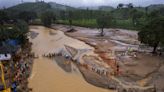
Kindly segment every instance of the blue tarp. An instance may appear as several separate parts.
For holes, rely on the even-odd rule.
[[[7,40],[6,43],[13,46],[17,46],[19,43],[19,41],[17,40]]]

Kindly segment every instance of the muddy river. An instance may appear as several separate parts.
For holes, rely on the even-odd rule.
[[[33,44],[32,47],[32,51],[40,58],[35,59],[34,62],[33,66],[32,73],[29,79],[29,87],[33,89],[32,92],[114,92],[109,90],[108,90],[93,86],[93,85],[87,83],[83,78],[81,74],[77,71],[72,73],[68,73],[66,72],[55,63],[54,60],[45,58],[42,57],[43,54],[54,53],[52,52],[57,52],[64,48],[64,45],[68,45],[74,47],[78,49],[95,49],[91,47],[83,42],[80,41],[66,36],[63,32],[47,28],[40,26],[30,26],[30,31],[31,31],[29,35],[30,40]]]

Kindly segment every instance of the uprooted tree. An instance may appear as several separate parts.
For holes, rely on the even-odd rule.
[[[156,53],[156,51],[159,45],[164,44],[164,17],[160,17],[152,19],[149,23],[142,28],[142,29],[143,30],[138,33],[139,37],[139,39],[141,42],[142,43],[147,44],[152,47],[154,48],[153,51],[153,53]]]

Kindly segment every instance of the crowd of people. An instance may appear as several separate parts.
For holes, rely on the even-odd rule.
[[[5,90],[9,90],[6,92],[28,92],[32,89],[28,88],[28,77],[30,76],[32,67],[34,54],[32,54],[29,46],[31,45],[29,44],[25,46],[27,48],[24,48],[18,53],[13,54],[11,60],[3,61],[1,61],[2,66],[1,71],[1,83],[0,85],[1,91]]]

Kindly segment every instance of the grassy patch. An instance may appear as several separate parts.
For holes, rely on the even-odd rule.
[[[87,19],[83,19],[81,20],[73,20],[72,23],[73,25],[78,26],[85,27],[89,27],[93,28],[97,27],[96,19],[91,19],[85,20]],[[57,23],[62,24],[64,24],[69,25],[69,21],[67,20],[58,20]]]
[[[113,20],[113,22],[110,27],[109,25],[109,28],[120,28],[134,30],[138,30],[141,28],[138,26],[133,26],[132,21],[131,19],[125,20],[120,20],[116,19],[118,20]],[[72,24],[76,26],[87,27],[93,28],[97,28],[98,26],[96,20],[97,19],[84,19],[80,20],[72,20]],[[57,22],[58,24],[62,24],[69,25],[69,21],[67,20],[58,20]]]

